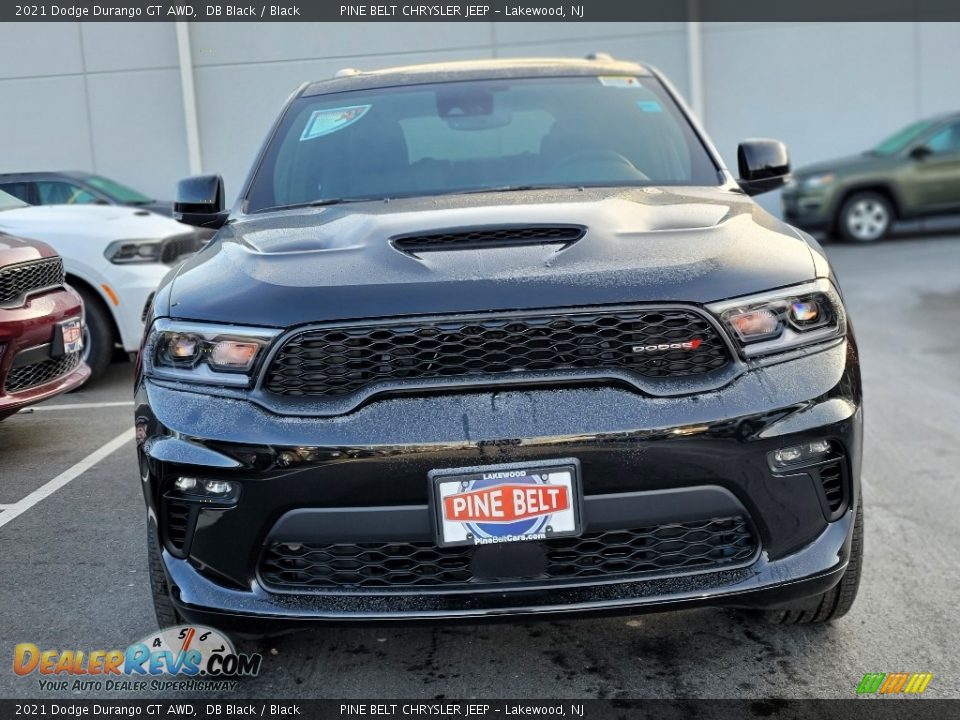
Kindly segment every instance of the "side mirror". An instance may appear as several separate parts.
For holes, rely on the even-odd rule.
[[[753,196],[783,187],[790,173],[790,163],[787,149],[783,142],[770,139],[750,139],[742,142],[738,148],[739,186],[749,195]]]
[[[173,217],[180,222],[198,227],[217,229],[224,225],[229,213],[225,208],[223,178],[219,175],[202,175],[184,179],[178,183],[176,197],[173,210]]]
[[[933,154],[933,150],[928,145],[922,144],[912,148],[909,153],[910,157],[916,160],[922,160]]]

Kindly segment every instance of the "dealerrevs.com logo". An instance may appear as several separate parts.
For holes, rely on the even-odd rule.
[[[215,690],[234,690],[237,685],[236,677],[258,675],[262,661],[262,655],[238,653],[229,639],[216,630],[201,626],[185,625],[166,628],[149,635],[125,649],[40,649],[35,643],[20,643],[15,646],[13,669],[18,676],[38,676],[39,690],[74,691]]]

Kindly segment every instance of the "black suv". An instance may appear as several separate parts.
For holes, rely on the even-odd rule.
[[[861,553],[861,387],[856,346],[835,278],[816,241],[765,213],[749,196],[781,185],[789,171],[785,148],[773,140],[749,140],[739,147],[740,179],[731,176],[670,85],[651,68],[605,59],[473,62],[357,72],[302,86],[284,106],[232,211],[224,209],[222,180],[213,175],[181,182],[175,212],[184,221],[220,230],[211,244],[168,277],[152,301],[136,384],[136,423],[155,605],[162,625],[186,620],[260,634],[315,621],[443,620],[590,612],[630,612],[708,604],[759,608],[780,622],[820,622],[845,614],[857,593]]]

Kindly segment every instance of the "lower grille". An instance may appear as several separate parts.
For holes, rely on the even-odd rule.
[[[430,542],[340,544],[274,544],[267,549],[261,561],[261,578],[267,587],[285,591],[300,591],[314,589],[344,591],[383,588],[473,588],[507,582],[642,578],[648,576],[723,569],[742,564],[754,557],[758,546],[749,524],[744,517],[730,517],[619,530],[587,533],[580,537],[516,544],[538,546],[546,560],[541,573],[534,577],[475,578],[473,568],[474,555],[497,546],[441,548]]]
[[[81,361],[81,353],[75,352],[63,356],[59,358],[52,358],[40,362],[13,368],[9,373],[5,382],[4,389],[6,393],[14,393],[24,391],[50,382],[68,374],[77,368]]]
[[[662,379],[699,376],[726,366],[730,359],[726,345],[713,325],[696,311],[679,308],[624,308],[593,311],[562,311],[427,318],[311,329],[288,338],[270,363],[263,385],[271,393],[288,396],[308,396],[330,399],[371,391],[379,386],[397,386],[410,381],[435,381],[495,375],[544,374],[549,372],[615,370],[645,378]]]

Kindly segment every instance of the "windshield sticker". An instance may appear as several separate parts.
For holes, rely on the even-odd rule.
[[[300,137],[301,142],[336,132],[341,130],[356,122],[364,116],[371,107],[369,104],[313,111]]]
[[[644,112],[658,113],[662,111],[662,107],[657,100],[642,100],[637,102],[638,107]]]
[[[598,78],[601,84],[607,87],[635,89],[643,87],[637,77],[625,76],[599,76]]]

